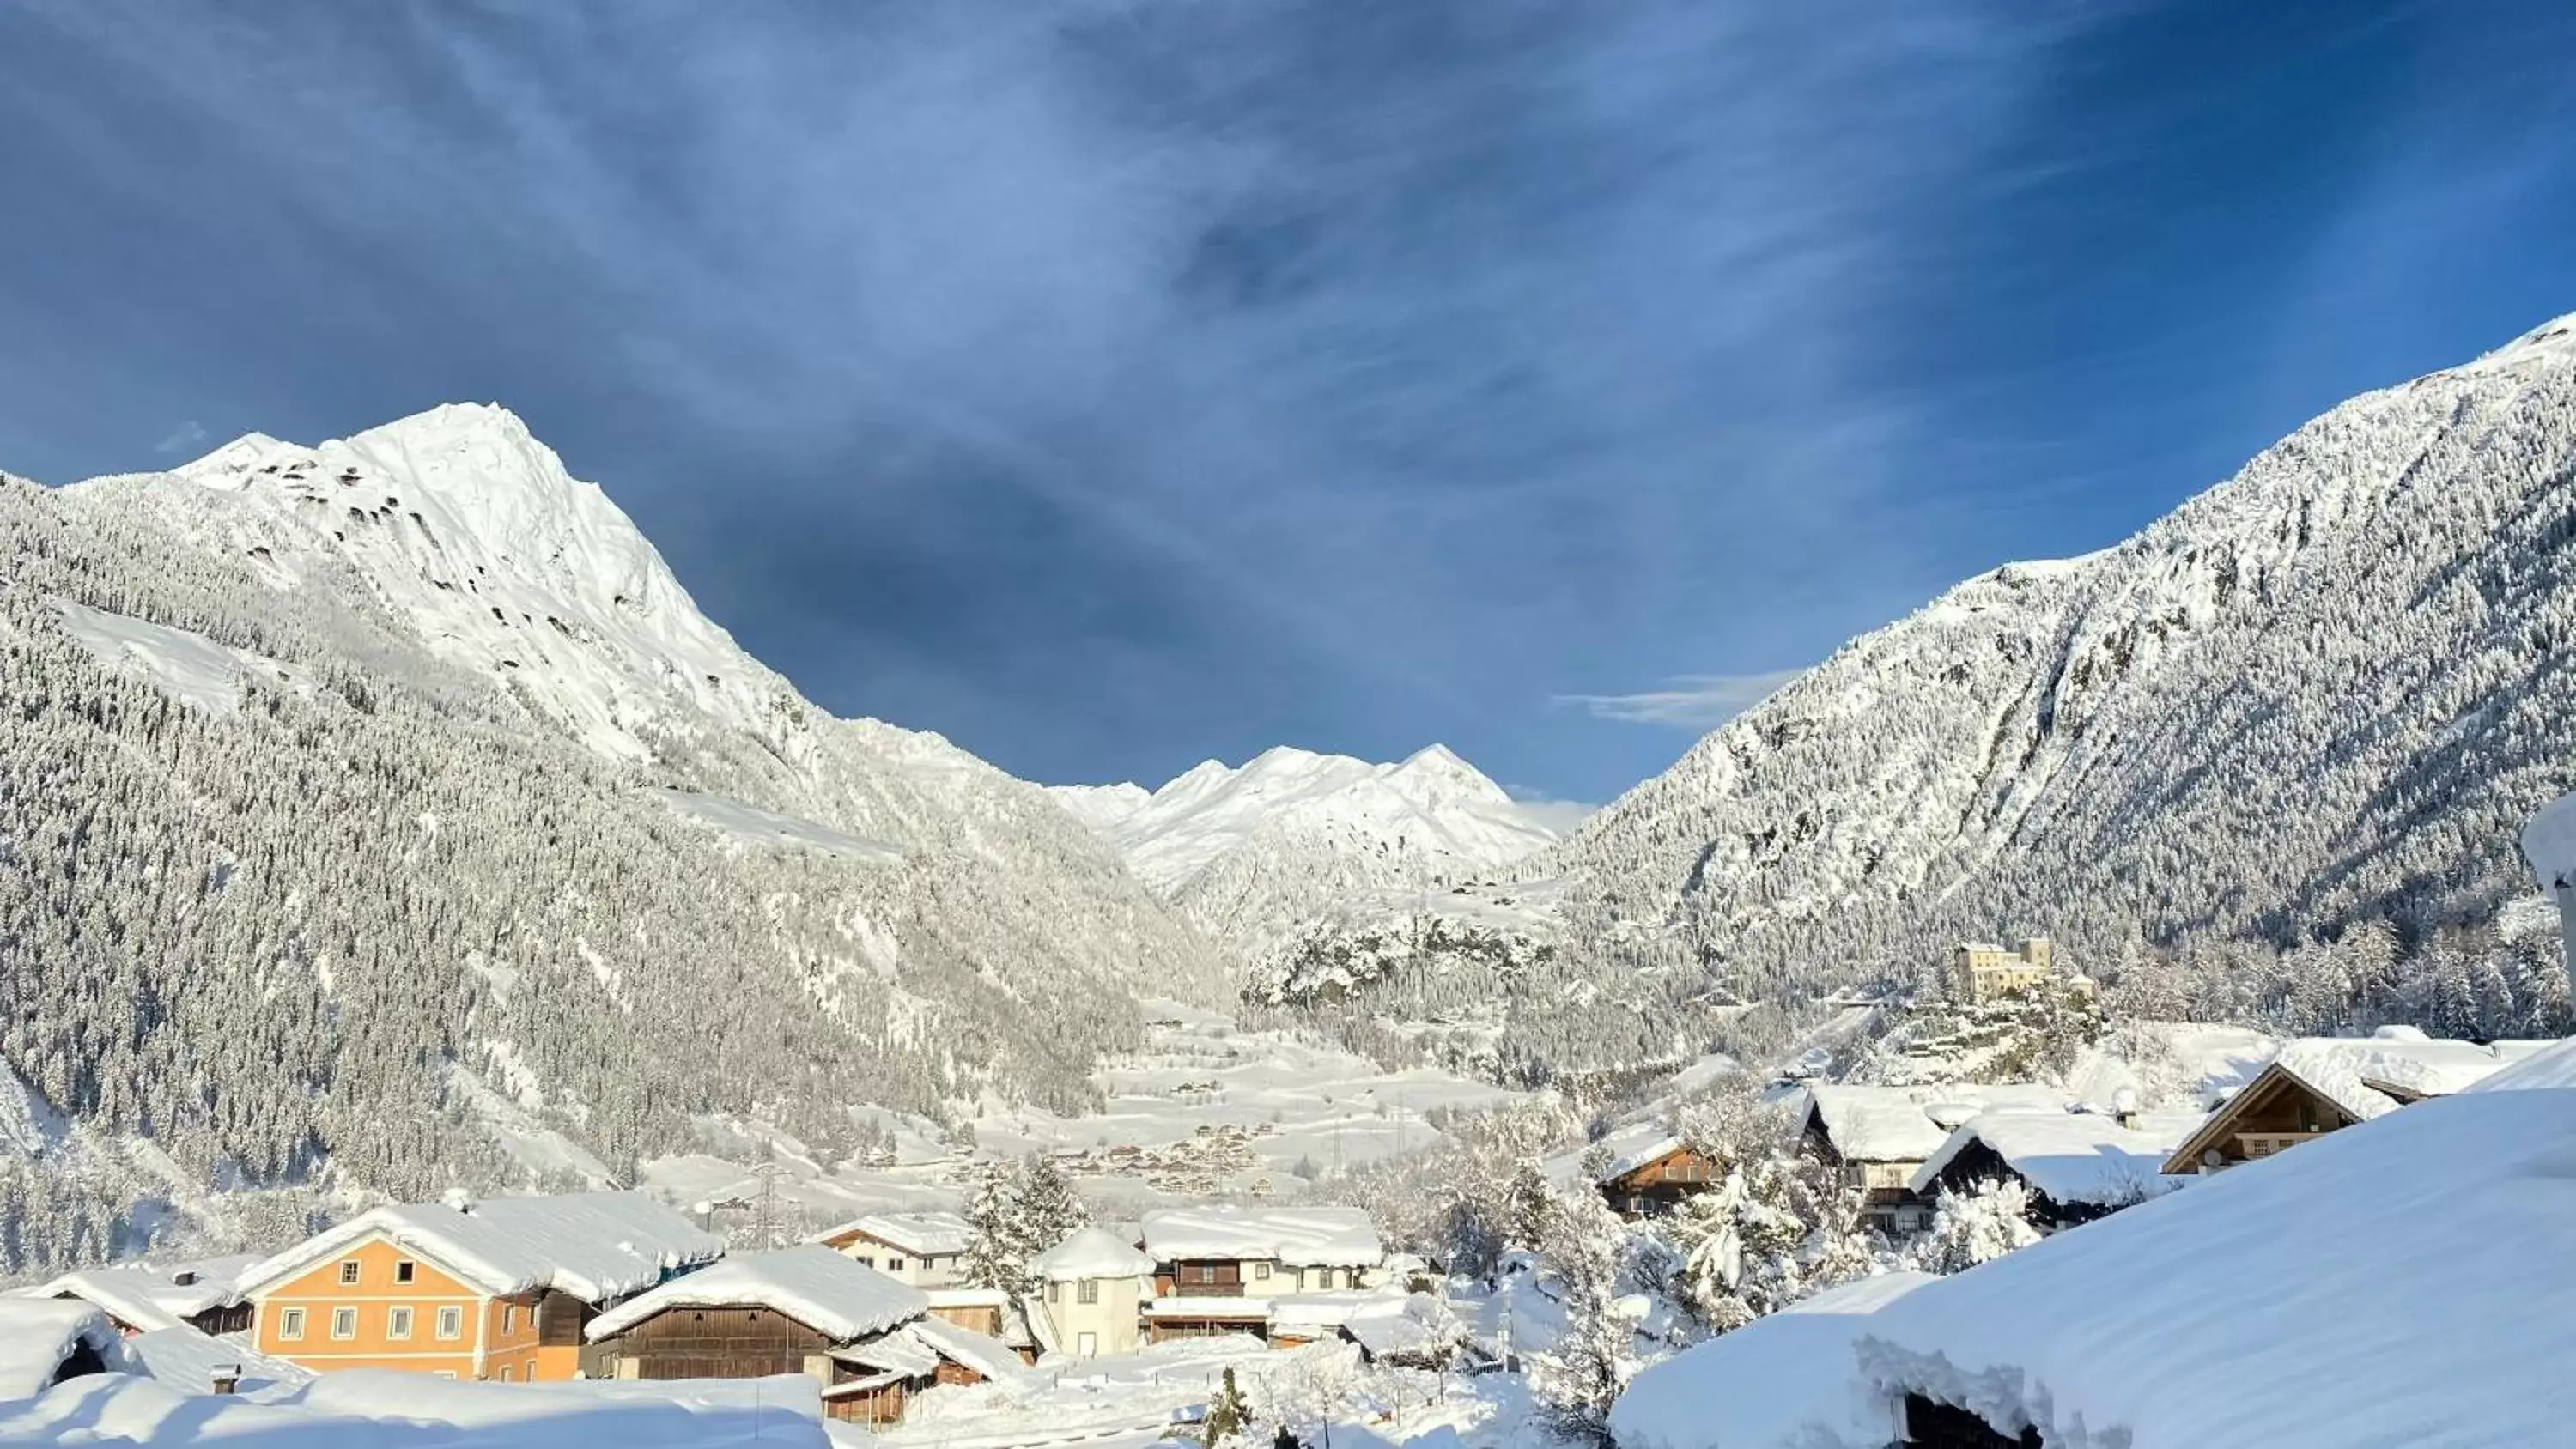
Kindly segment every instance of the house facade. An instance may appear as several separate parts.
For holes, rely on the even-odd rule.
[[[1600,1180],[1599,1187],[1612,1209],[1625,1219],[1635,1220],[1666,1215],[1722,1178],[1725,1172],[1706,1156],[1675,1137],[1664,1137],[1635,1158],[1615,1160]]]
[[[1043,1284],[1039,1309],[1047,1321],[1053,1350],[1079,1358],[1131,1353],[1145,1346],[1145,1307],[1156,1295],[1156,1263],[1137,1247],[1105,1229],[1089,1226],[1029,1262],[1029,1269]]]
[[[382,1207],[365,1213],[245,1270],[237,1287],[252,1309],[251,1346],[268,1355],[316,1372],[363,1368],[406,1370],[459,1379],[522,1382],[592,1377],[599,1367],[584,1345],[583,1326],[604,1307],[720,1258],[725,1244],[659,1203],[635,1193],[597,1193]]]
[[[2563,956],[2571,984],[2576,986],[2576,793],[2569,793],[2543,808],[2526,826],[2522,838],[2523,850],[2543,890],[2553,895],[2560,912]]]
[[[1944,1192],[1972,1193],[1988,1182],[2016,1181],[2028,1191],[2030,1224],[2045,1234],[2073,1227],[2171,1190],[2183,1180],[2164,1176],[2159,1168],[2176,1143],[2180,1126],[2158,1130],[2090,1112],[2005,1109],[1981,1114],[1956,1129],[1908,1183],[1912,1198],[1929,1206]]]
[[[962,1216],[945,1210],[868,1214],[836,1226],[815,1238],[868,1268],[918,1288],[946,1287],[958,1284],[963,1258],[972,1239],[972,1228]]]
[[[2484,1044],[2429,1038],[2413,1028],[2388,1027],[2367,1038],[2307,1038],[2287,1042],[2255,1078],[2223,1102],[2172,1153],[2162,1167],[2169,1174],[2210,1173],[2272,1156],[2323,1135],[2380,1117],[2410,1103],[2462,1090],[2551,1043],[2504,1041]]]
[[[1816,1084],[1803,1092],[1796,1118],[1800,1152],[1835,1169],[1846,1186],[1859,1194],[1863,1219],[1880,1231],[1899,1234],[1921,1230],[1930,1223],[1932,1205],[1913,1190],[1914,1177],[1960,1126],[1985,1111],[2011,1109],[2063,1110],[2069,1101],[2062,1091],[2033,1084],[1910,1086]]]

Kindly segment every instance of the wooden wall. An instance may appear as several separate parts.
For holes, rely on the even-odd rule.
[[[620,1362],[619,1375],[654,1380],[703,1377],[734,1378],[806,1372],[808,1356],[826,1353],[834,1344],[825,1335],[772,1309],[731,1307],[674,1307],[628,1329],[607,1345]]]

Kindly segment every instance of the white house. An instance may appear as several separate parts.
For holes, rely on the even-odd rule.
[[[1140,1222],[1144,1251],[1155,1263],[1155,1296],[1143,1309],[1149,1342],[1237,1333],[1270,1338],[1275,1300],[1288,1296],[1372,1287],[1386,1256],[1373,1222],[1363,1210],[1343,1207],[1250,1208],[1222,1204],[1150,1211]]]
[[[1042,1311],[1046,1330],[1041,1339],[1049,1349],[1081,1358],[1133,1352],[1144,1346],[1143,1312],[1154,1291],[1155,1263],[1138,1248],[1104,1229],[1090,1226],[1030,1261],[1029,1270],[1044,1281]]]
[[[959,1213],[933,1210],[868,1214],[835,1226],[815,1238],[854,1259],[863,1267],[871,1268],[907,1285],[926,1288],[951,1286],[958,1282],[962,1260],[972,1239],[972,1228]]]

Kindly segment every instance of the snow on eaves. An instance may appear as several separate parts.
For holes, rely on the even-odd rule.
[[[225,1369],[237,1376],[237,1392],[251,1392],[275,1386],[292,1386],[312,1380],[314,1371],[258,1352],[233,1339],[211,1336],[189,1325],[182,1324],[146,1331],[126,1340],[126,1346],[139,1371],[158,1382],[184,1392],[209,1393],[217,1369]]]
[[[1014,1385],[1028,1378],[1027,1369],[1015,1351],[1001,1340],[930,1315],[907,1325],[898,1332],[928,1346],[940,1357],[970,1369],[988,1381]]]
[[[1078,1231],[1029,1261],[1029,1271],[1052,1282],[1151,1276],[1156,1261],[1129,1242],[1096,1225]]]
[[[2523,1042],[2485,1045],[2459,1041],[2430,1039],[2407,1027],[2387,1028],[2369,1038],[2306,1038],[2285,1042],[2274,1062],[2285,1072],[2338,1105],[2356,1121],[2367,1121],[2395,1109],[2406,1100],[2448,1095],[2465,1089],[2536,1048]]]
[[[85,1348],[111,1370],[131,1367],[120,1335],[102,1311],[86,1303],[48,1299],[0,1299],[0,1401],[34,1398],[52,1384],[68,1363]]]
[[[552,1288],[597,1306],[653,1286],[670,1274],[716,1260],[724,1254],[724,1239],[699,1229],[674,1210],[638,1192],[603,1192],[484,1200],[461,1208],[441,1204],[384,1206],[370,1210],[245,1270],[238,1287],[250,1296],[378,1235],[422,1256],[487,1292],[502,1296]]]
[[[1918,1195],[1928,1193],[1959,1153],[1972,1144],[1982,1144],[2041,1194],[2059,1205],[2109,1206],[2141,1200],[2180,1185],[2177,1180],[2160,1176],[2161,1165],[2186,1134],[2137,1130],[2090,1112],[2006,1110],[1983,1113],[1958,1128],[1918,1169],[1908,1187]]]
[[[2064,1091],[2030,1084],[1910,1086],[1817,1084],[1806,1089],[1798,1117],[1801,1132],[1818,1125],[1836,1152],[1849,1162],[1921,1163],[1940,1150],[1957,1125],[1982,1111],[2011,1109],[2062,1110],[2070,1104]]]
[[[681,1307],[763,1306],[800,1322],[840,1344],[863,1339],[924,1316],[929,1302],[923,1293],[819,1243],[736,1255],[632,1298],[594,1319],[584,1331],[593,1342],[611,1337],[662,1312]]]
[[[249,1254],[160,1267],[145,1264],[129,1264],[78,1269],[17,1292],[17,1296],[79,1300],[105,1310],[117,1322],[141,1331],[169,1328],[208,1310],[240,1301],[234,1281],[256,1259]]]
[[[972,1242],[972,1227],[963,1216],[946,1210],[871,1213],[853,1218],[815,1235],[809,1241],[830,1243],[853,1236],[864,1236],[922,1258],[963,1254]]]
[[[1192,1260],[1271,1260],[1288,1266],[1373,1267],[1383,1261],[1384,1253],[1375,1225],[1364,1209],[1341,1207],[1251,1208],[1225,1204],[1161,1209],[1145,1214],[1141,1222],[1144,1251],[1158,1263]]]
[[[2052,1449],[2353,1449],[2364,1444],[2439,1449],[2563,1442],[2576,1413],[2576,1387],[2554,1327],[2576,1319],[2576,1091],[2472,1091],[2386,1114],[1915,1290],[1851,1325],[1846,1344],[1819,1344],[1759,1382],[1802,1385],[1799,1422],[1783,1423],[1770,1404],[1726,1394],[1760,1367],[1738,1359],[1767,1341],[1754,1329],[1726,1336],[1641,1377],[1613,1422],[1655,1427],[1634,1449],[1711,1449],[1790,1444],[1806,1449],[1881,1449],[1898,1400],[1909,1391],[1973,1411],[2007,1435],[2034,1424]],[[1687,1401],[1697,1407],[1689,1420],[1650,1409]]]

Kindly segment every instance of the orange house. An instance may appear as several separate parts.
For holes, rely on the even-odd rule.
[[[633,1193],[605,1193],[376,1208],[245,1271],[240,1289],[254,1306],[253,1345],[262,1352],[316,1371],[363,1368],[407,1370],[460,1379],[527,1382],[580,1378],[593,1368],[581,1331],[601,1309],[721,1256],[724,1244],[666,1207]]]

